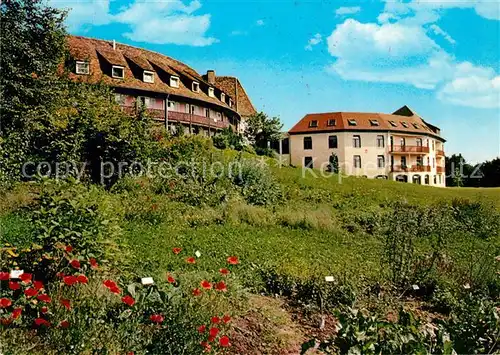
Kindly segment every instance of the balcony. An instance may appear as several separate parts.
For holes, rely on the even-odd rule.
[[[441,173],[445,173],[445,167],[442,167],[438,166],[436,167],[436,171],[439,175]]]
[[[398,165],[395,165],[391,166],[391,172],[430,172],[431,170],[431,166],[427,165],[416,165],[410,166]]]
[[[399,146],[393,145],[394,146],[390,146],[390,152],[395,153],[420,153],[425,154],[429,153],[429,147],[420,146],[416,146],[400,145]]]
[[[436,156],[445,156],[445,154],[443,150],[436,150]]]
[[[186,124],[200,125],[206,127],[221,129],[226,128],[230,126],[229,122],[218,121],[214,121],[214,119],[203,116],[181,112],[172,111],[168,111],[168,119],[169,123],[180,122]],[[148,109],[148,112],[155,118],[164,120],[165,116],[164,110]]]

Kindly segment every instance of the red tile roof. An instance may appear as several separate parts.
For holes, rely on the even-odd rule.
[[[415,134],[424,134],[434,136],[444,141],[444,139],[440,137],[438,128],[432,125],[426,123],[423,119],[405,106],[393,114],[375,113],[347,112],[315,113],[306,115],[296,124],[289,130],[288,134],[311,133],[342,131],[388,131]],[[335,120],[335,125],[328,125],[329,120]],[[355,121],[357,125],[350,125],[349,120]],[[378,123],[374,125],[371,121]],[[316,120],[316,125],[312,122]]]
[[[228,76],[215,76],[215,84],[217,87],[225,92],[230,94],[233,99],[236,98],[234,102],[236,110],[243,116],[251,116],[257,113],[257,112],[245,90],[238,79],[234,77]]]

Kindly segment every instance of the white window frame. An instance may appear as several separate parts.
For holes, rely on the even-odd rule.
[[[154,73],[155,72],[144,70],[143,75],[143,81],[147,83],[154,83],[154,78],[155,80]],[[150,76],[151,78],[151,80],[146,80],[146,76],[147,77]]]
[[[192,91],[198,93],[200,89],[199,83],[195,81],[193,81],[192,84]]]
[[[223,102],[225,102],[225,93],[221,93],[220,101],[221,100]]]
[[[170,76],[170,87],[179,88],[179,79],[180,81],[179,77],[175,76],[171,75],[173,76]]]
[[[75,68],[75,70],[76,74],[85,75],[89,75],[90,73],[90,63],[87,61],[76,61]],[[79,69],[79,65],[85,65],[86,67],[86,71],[82,71],[80,67]]]
[[[208,89],[208,93],[209,97],[215,97],[215,92],[214,88],[210,87]]]
[[[122,66],[116,65],[112,65],[112,71],[111,73],[113,78],[124,79],[125,74],[124,67]],[[121,69],[122,71],[122,76],[116,76],[114,73],[114,69]]]
[[[167,106],[169,110],[175,110],[176,108],[176,102],[169,100],[168,99],[168,103]]]

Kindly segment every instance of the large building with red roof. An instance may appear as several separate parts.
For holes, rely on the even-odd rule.
[[[110,86],[114,89],[116,101],[127,110],[136,110],[141,103],[156,120],[163,123],[169,128],[182,128],[188,133],[212,135],[218,130],[228,127],[242,133],[245,118],[254,114],[256,111],[238,78],[223,76],[218,78],[213,70],[207,71],[206,75],[201,75],[187,65],[167,56],[147,50],[109,41],[76,36],[68,36],[68,45],[70,58],[66,64],[71,80],[93,83],[103,83]]]
[[[341,172],[345,174],[374,178],[381,178],[437,186],[445,186],[445,171],[444,142],[439,128],[427,122],[406,105],[391,114],[350,112],[339,112],[308,114],[289,130],[289,147],[290,161],[292,165],[322,169],[326,169],[333,153],[337,156]]]

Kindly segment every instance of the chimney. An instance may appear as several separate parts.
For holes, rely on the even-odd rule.
[[[117,41],[113,40],[113,50],[116,50],[116,42]]]
[[[207,80],[209,84],[215,84],[215,71],[213,70],[207,70]]]

